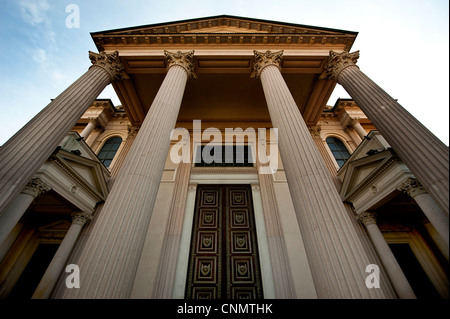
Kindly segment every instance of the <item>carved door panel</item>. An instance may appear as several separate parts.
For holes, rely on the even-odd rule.
[[[231,299],[250,298],[254,299],[263,297],[255,225],[250,185],[199,185],[197,191],[196,204],[193,225],[188,276],[186,287],[186,298],[199,299],[203,298],[216,299]]]

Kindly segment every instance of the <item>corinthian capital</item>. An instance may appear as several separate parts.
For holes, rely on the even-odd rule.
[[[413,198],[418,195],[426,193],[426,191],[423,187],[420,182],[413,178],[408,178],[407,180],[397,187],[397,190],[401,191]]]
[[[118,51],[108,54],[103,51],[99,53],[89,51],[89,57],[93,65],[91,67],[95,66],[103,68],[104,70],[108,72],[111,78],[111,81],[115,81],[122,80],[128,78],[127,74],[125,73],[125,69],[119,57]]]
[[[352,66],[357,67],[356,63],[359,57],[359,51],[354,51],[356,52],[350,53],[345,51],[341,53],[333,52],[335,51],[330,51],[328,62],[323,72],[320,77],[322,79],[332,79],[338,81],[339,74],[346,68]]]
[[[194,50],[189,51],[184,53],[180,51],[175,52],[170,52],[165,50],[164,53],[165,54],[166,66],[167,70],[171,67],[175,65],[182,67],[186,72],[188,76],[188,78],[197,78],[197,76],[195,70],[193,58],[194,56]]]
[[[272,51],[268,50],[265,52],[261,52],[254,50],[254,56],[253,71],[251,75],[251,78],[259,78],[262,71],[265,67],[270,65],[274,65],[280,69],[281,69],[281,65],[283,53],[283,50],[275,52],[270,52]]]
[[[25,187],[22,191],[22,193],[30,195],[34,197],[35,198],[41,194],[50,190],[51,188],[43,181],[39,178],[33,178]]]
[[[373,224],[376,224],[376,217],[377,217],[375,213],[365,212],[363,212],[357,216],[358,220],[366,226]]]
[[[75,224],[83,225],[87,223],[92,219],[92,215],[89,214],[85,212],[79,212],[72,214],[72,223]]]

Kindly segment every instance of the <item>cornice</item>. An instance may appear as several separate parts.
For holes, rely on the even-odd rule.
[[[344,51],[348,51],[353,43],[355,38],[347,35],[324,35],[302,34],[298,35],[292,34],[284,34],[254,33],[248,32],[246,33],[193,33],[171,34],[141,34],[119,35],[107,34],[94,36],[93,39],[99,51],[104,51],[106,46],[135,46],[154,47],[172,45],[187,45],[191,46],[202,45],[231,45],[235,46],[242,45],[262,46],[271,45],[288,45],[294,47],[319,47],[327,45],[332,46],[341,46]]]

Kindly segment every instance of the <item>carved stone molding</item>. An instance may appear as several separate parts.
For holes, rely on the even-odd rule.
[[[348,123],[349,126],[353,127],[357,124],[358,124],[360,119],[357,117],[353,118],[349,118]]]
[[[103,51],[99,53],[94,53],[96,52],[89,51],[89,57],[93,65],[91,67],[97,66],[102,68],[109,73],[110,77],[111,77],[111,81],[117,81],[129,78],[125,72],[125,68],[120,59],[118,51],[108,54]]]
[[[363,212],[357,216],[357,219],[366,226],[373,224],[376,224],[376,213],[367,212]]]
[[[280,69],[281,71],[281,65],[283,53],[283,50],[282,50],[275,52],[270,52],[272,51],[268,50],[265,52],[260,52],[256,50],[254,50],[254,56],[253,71],[251,75],[251,78],[259,78],[262,71],[265,67],[270,65],[274,65]]]
[[[43,193],[48,192],[51,188],[46,183],[39,178],[33,178],[25,187],[22,191],[22,193],[30,195],[34,197],[35,198]]]
[[[321,127],[319,126],[313,126],[309,127],[309,129],[310,132],[312,137],[315,138],[321,138],[320,131],[321,133]]]
[[[137,133],[138,134],[140,127],[141,126],[138,126],[128,125],[128,137],[136,137]]]
[[[72,223],[75,224],[83,225],[87,223],[92,220],[92,215],[85,212],[80,212],[72,214]]]
[[[188,76],[188,78],[197,78],[197,76],[195,70],[193,58],[194,56],[194,50],[189,51],[184,53],[180,51],[175,52],[170,52],[166,50],[164,52],[165,55],[166,65],[167,70],[171,67],[175,65],[182,67],[186,72]]]
[[[350,53],[345,51],[341,53],[333,52],[335,51],[330,51],[329,57],[328,59],[328,63],[320,77],[322,79],[332,79],[338,82],[339,75],[345,68],[350,67],[358,67],[356,63],[359,57],[359,51],[354,51],[356,52]]]
[[[89,117],[88,119],[90,124],[91,123],[92,123],[94,127],[95,128],[100,130],[105,128],[104,127],[103,125],[98,117]]]
[[[413,178],[408,178],[407,180],[397,187],[397,191],[398,190],[405,193],[411,197],[413,198],[419,195],[427,193],[426,191],[418,180]]]

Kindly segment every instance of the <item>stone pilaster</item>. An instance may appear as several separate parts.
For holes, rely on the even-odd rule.
[[[124,76],[123,67],[117,53],[107,54],[103,52],[99,54],[90,52],[90,57],[93,64],[88,71],[84,74],[49,104],[3,145],[0,154],[0,215],[4,212],[13,201],[39,168],[52,153],[67,133],[76,123],[97,97],[111,81],[120,79]]]
[[[86,284],[77,289],[67,289],[58,297],[67,298],[130,298],[131,291],[152,213],[170,144],[170,134],[175,125],[185,88],[187,79],[193,76],[192,68],[186,67],[193,64],[192,57],[193,51],[185,54],[179,52],[175,54],[165,52],[168,71],[164,80],[150,108],[120,171],[113,187],[101,211],[90,229],[90,237],[86,240],[84,248],[79,254],[75,262],[80,266],[82,279]],[[172,55],[185,57],[184,63],[172,63]]]
[[[92,219],[91,215],[84,212],[72,214],[72,224],[65,236],[56,253],[43,276],[39,284],[32,297],[32,299],[45,299],[49,298],[57,282],[60,275],[65,267],[70,254],[72,251],[82,229],[82,227]]]
[[[175,184],[171,206],[169,214],[167,227],[163,241],[162,249],[157,272],[155,284],[153,292],[153,298],[159,299],[163,298],[167,299],[172,297],[172,291],[174,283],[175,275],[183,224],[183,220],[186,206],[186,201],[189,183],[191,163],[179,163],[176,171]]]
[[[262,203],[266,228],[268,244],[269,248],[276,295],[276,298],[285,299],[292,299],[296,298],[294,283],[288,257],[287,248],[285,243],[283,230],[281,224],[279,212],[276,201],[272,175],[268,174],[259,174],[259,176]]]
[[[364,224],[375,248],[395,290],[399,298],[404,299],[415,299],[416,297],[412,289],[401,268],[391,250],[385,240],[380,230],[377,225],[376,214],[368,212],[363,212],[357,217],[360,222]]]
[[[342,183],[337,175],[337,169],[334,161],[331,159],[330,154],[327,150],[325,144],[326,142],[322,140],[321,133],[320,135],[321,127],[319,126],[313,126],[308,128],[314,141],[329,172],[338,191],[340,190]]]
[[[445,242],[446,247],[448,252],[449,244],[449,217],[445,215],[442,211],[436,204],[434,200],[429,195],[423,187],[420,182],[413,178],[409,178],[409,179],[397,187],[398,190],[403,192],[407,194],[414,199],[428,219]]]
[[[117,155],[116,154],[117,158],[114,163],[114,164],[111,169],[111,176],[109,182],[108,180],[108,185],[111,189],[116,179],[118,174],[121,169],[126,157],[128,154],[131,147],[134,142],[137,135],[139,131],[139,127],[137,126],[133,126],[129,125],[128,128],[128,135],[125,141],[123,146],[120,151]]]
[[[46,183],[39,178],[33,178],[25,187],[19,195],[14,200],[10,206],[4,212],[0,217],[0,245],[13,229],[35,198],[51,189]]]
[[[321,78],[331,78],[341,84],[379,131],[407,166],[420,181],[445,214],[449,215],[449,148],[407,111],[395,100],[360,70],[356,63],[359,56],[359,51],[351,53],[346,52],[338,53],[330,51],[329,62]]]
[[[255,52],[255,65],[253,77],[260,77],[272,122],[274,127],[278,128],[279,146],[290,191],[304,243],[317,293],[320,298],[385,298],[390,296],[385,289],[367,289],[365,282],[366,275],[365,268],[370,263],[368,255],[364,251],[354,227],[325,165],[295,102],[280,72],[282,52],[273,53],[269,51],[265,53]],[[263,56],[269,57],[266,61]],[[355,255],[355,251],[361,252]]]

